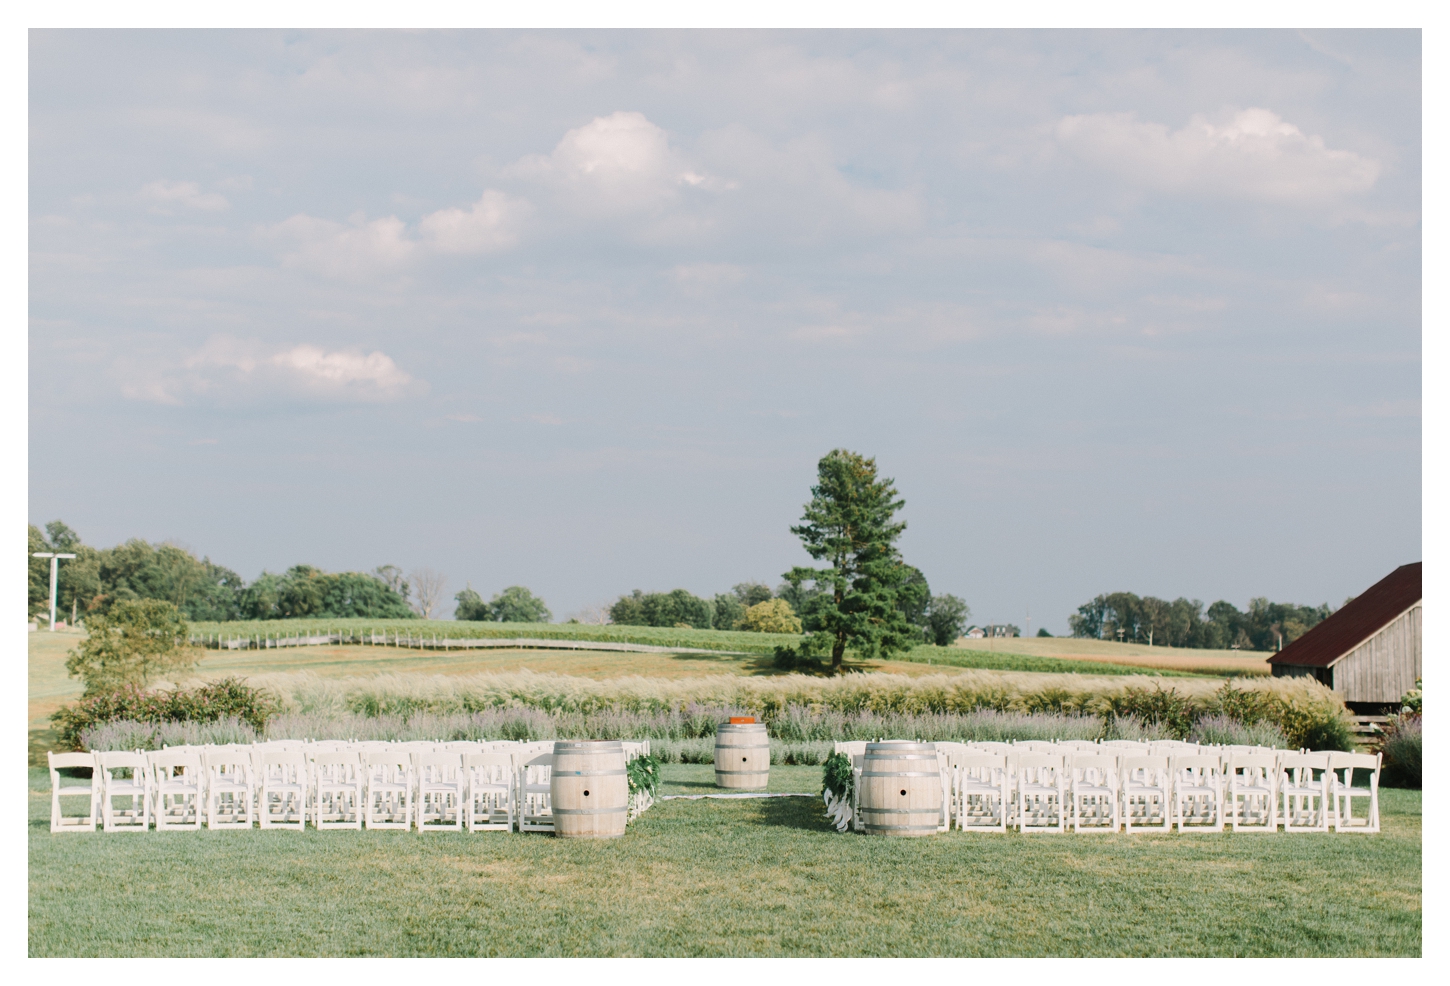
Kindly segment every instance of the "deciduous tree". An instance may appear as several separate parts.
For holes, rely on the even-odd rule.
[[[926,616],[927,633],[932,642],[939,646],[949,646],[965,631],[970,615],[970,610],[965,601],[951,594],[932,596]]]
[[[123,600],[112,606],[106,615],[94,614],[87,621],[88,636],[70,655],[66,665],[69,675],[84,680],[86,697],[108,693],[124,687],[144,688],[157,678],[193,667],[199,656],[187,644],[188,625],[175,605],[165,600]]]

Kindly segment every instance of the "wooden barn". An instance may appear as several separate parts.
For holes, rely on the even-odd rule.
[[[1422,562],[1401,566],[1269,659],[1273,676],[1312,676],[1339,693],[1350,708],[1361,713],[1379,712],[1398,702],[1422,675]]]

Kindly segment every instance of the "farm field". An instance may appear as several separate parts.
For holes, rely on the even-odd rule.
[[[668,679],[721,674],[778,675],[767,654],[673,654],[531,649],[429,650],[363,645],[327,645],[258,650],[206,651],[193,675],[206,678],[306,672],[329,678],[367,676],[385,673],[461,675],[522,670],[606,679],[634,676]],[[83,631],[55,632],[42,631],[29,634],[28,703],[30,763],[44,763],[44,751],[55,747],[48,716],[62,705],[81,697],[83,683],[66,675],[67,652],[85,637]],[[917,676],[952,672],[953,668],[908,661],[852,662],[855,669]]]
[[[1270,653],[1160,647],[1077,638],[1047,638],[1025,637],[987,640],[960,639],[949,649],[1002,657],[1015,656],[1110,663],[1122,666],[1215,675],[1268,675]]]
[[[1382,835],[1019,836],[952,833],[914,841],[837,834],[825,821],[820,799],[662,801],[634,824],[622,840],[603,844],[562,841],[544,835],[280,831],[52,835],[48,830],[48,776],[30,771],[29,955],[635,955],[642,956],[819,955],[1403,955],[1422,953],[1420,792],[1385,790]],[[709,791],[710,767],[666,765],[665,793]],[[772,788],[818,791],[820,768],[774,767]]]

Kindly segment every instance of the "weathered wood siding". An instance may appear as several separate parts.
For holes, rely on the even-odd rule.
[[[1422,676],[1421,604],[1417,603],[1334,664],[1332,688],[1347,702],[1395,702],[1414,687],[1415,680]]]

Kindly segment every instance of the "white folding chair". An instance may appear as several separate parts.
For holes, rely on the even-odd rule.
[[[259,804],[258,817],[260,828],[294,828],[299,831],[305,830],[306,823],[309,776],[306,754],[300,750],[263,750],[256,766]]]
[[[1063,752],[1055,741],[1019,741],[1013,745],[1018,752],[1041,753],[1052,755],[1059,755]]]
[[[1120,763],[1123,806],[1122,810],[1123,832],[1128,833],[1147,831],[1170,832],[1172,822],[1170,762],[1166,756],[1123,756]]]
[[[365,757],[365,801],[364,822],[367,829],[394,829],[407,830],[411,828],[413,815],[413,776],[411,758],[405,750],[386,749],[367,753]]]
[[[1065,832],[1067,817],[1066,792],[1066,779],[1062,754],[1022,753],[1016,757],[1014,767],[1017,778],[1017,827],[1019,832]]]
[[[1331,786],[1330,757],[1329,753],[1297,753],[1285,752],[1279,756],[1279,784],[1282,801],[1282,820],[1285,833],[1328,832],[1332,802],[1330,791]]]
[[[202,825],[205,802],[205,776],[201,754],[173,748],[150,754],[150,770],[154,794],[153,814],[156,831],[199,830]]]
[[[1277,788],[1278,774],[1278,757],[1272,753],[1230,753],[1227,770],[1228,792],[1227,799],[1228,819],[1233,832],[1278,832]]]
[[[1176,756],[1172,759],[1173,815],[1179,833],[1191,831],[1222,832],[1225,824],[1223,763],[1217,755],[1192,754]]]
[[[417,831],[462,831],[464,811],[465,789],[461,754],[442,751],[414,754],[414,769],[418,784],[415,815]]]
[[[204,759],[206,778],[206,823],[208,829],[252,829],[254,820],[254,800],[256,789],[251,755],[247,752],[226,748],[206,752]]]
[[[1334,752],[1330,754],[1330,791],[1332,802],[1333,821],[1336,832],[1378,833],[1380,829],[1378,797],[1378,784],[1381,767],[1381,754]],[[1353,798],[1361,798],[1367,802],[1367,816],[1360,818],[1353,814]],[[1355,769],[1369,771],[1367,787],[1353,787]]]
[[[95,754],[99,769],[102,825],[105,832],[145,832],[149,830],[151,785],[149,764],[145,755],[140,753],[107,751]],[[117,807],[116,800],[122,801],[122,807]]]
[[[553,832],[554,826],[551,805],[550,787],[553,758],[552,753],[543,753],[535,756],[520,765],[516,790],[518,799],[518,828],[520,832],[530,831]]]
[[[515,784],[516,776],[510,756],[500,753],[472,753],[465,757],[464,766],[467,777],[467,809],[466,826],[468,831],[497,830],[509,831],[513,829],[516,810]]]
[[[101,790],[101,780],[95,753],[61,753],[47,752],[48,764],[52,785],[51,832],[74,831],[95,831],[98,801]],[[61,798],[75,800],[82,797],[87,798],[87,812],[86,816],[64,815]],[[84,780],[73,777],[63,777],[59,771],[89,769],[92,774]]]
[[[364,775],[359,754],[351,750],[319,752],[313,757],[311,770],[313,789],[311,801],[313,806],[313,823],[318,830],[361,829],[363,825],[364,807]]]
[[[967,753],[953,757],[955,780],[958,829],[964,831],[992,831],[1006,833],[1010,822],[1012,797],[1011,792],[1012,778],[1005,755],[984,753]]]
[[[1117,758],[1109,754],[1080,752],[1069,755],[1069,796],[1071,804],[1070,820],[1073,832],[1117,832],[1121,827],[1120,777]]]
[[[867,744],[867,741],[836,741],[834,744],[833,753],[838,753],[843,754],[849,757],[864,756]]]

